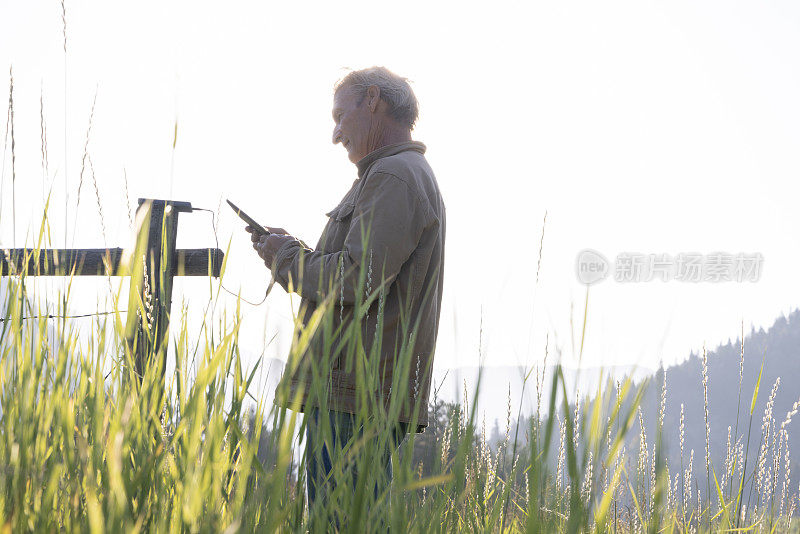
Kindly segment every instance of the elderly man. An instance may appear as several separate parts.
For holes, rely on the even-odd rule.
[[[411,423],[419,433],[426,425],[431,371],[439,320],[443,278],[445,234],[445,207],[434,174],[424,156],[426,147],[410,137],[419,112],[416,98],[407,81],[381,66],[351,72],[335,86],[333,105],[333,144],[342,143],[359,176],[335,208],[328,213],[329,220],[316,247],[313,251],[278,227],[266,238],[251,232],[255,248],[283,289],[301,294],[301,320],[306,327],[315,322],[315,312],[327,306],[328,328],[317,324],[313,339],[303,351],[299,363],[287,365],[283,381],[287,388],[275,402],[306,413],[308,490],[310,504],[331,490],[324,481],[331,470],[336,452],[361,432],[355,414],[395,414],[396,420],[382,460],[387,482],[391,477],[390,453],[402,440]],[[360,363],[377,371],[373,383],[359,373],[358,354],[366,361]],[[335,343],[346,337],[360,340],[363,350],[353,350],[353,343]],[[322,440],[320,422],[330,423],[330,433]],[[346,330],[356,320],[358,328]]]

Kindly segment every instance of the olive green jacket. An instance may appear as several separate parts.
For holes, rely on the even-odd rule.
[[[334,410],[357,413],[357,396],[364,398],[364,380],[357,379],[357,358],[343,356],[347,351],[337,344],[335,330],[352,320],[355,301],[363,302],[371,295],[373,300],[361,318],[363,353],[378,363],[373,398],[388,407],[391,396],[393,380],[399,378],[406,393],[399,416],[400,421],[410,422],[416,409],[418,430],[427,425],[427,406],[431,383],[431,372],[440,314],[444,265],[445,227],[445,208],[435,176],[424,156],[426,145],[412,141],[385,146],[371,153],[357,163],[358,178],[337,206],[328,213],[329,220],[315,249],[307,249],[298,241],[287,242],[277,252],[273,273],[279,285],[302,296],[299,316],[305,326],[309,324],[319,304],[328,298],[329,319],[334,328],[318,327],[312,340],[296,362],[287,364],[282,382],[290,394],[276,395],[276,403],[302,411],[309,405],[318,405],[320,401],[309,399],[312,359],[329,367],[330,375],[324,378],[328,407]],[[377,335],[380,349],[371,351]],[[380,318],[384,326],[377,332]],[[409,350],[397,350],[408,344]]]

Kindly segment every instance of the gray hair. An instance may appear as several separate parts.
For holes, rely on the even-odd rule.
[[[412,130],[419,115],[418,102],[410,85],[408,79],[397,75],[385,68],[376,66],[360,70],[352,71],[334,85],[334,93],[343,88],[352,88],[361,103],[366,96],[368,86],[377,86],[380,91],[380,98],[389,105],[389,115],[394,119]]]

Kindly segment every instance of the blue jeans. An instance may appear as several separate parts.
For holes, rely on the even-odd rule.
[[[330,476],[334,465],[345,446],[363,433],[363,428],[356,428],[356,416],[350,413],[334,411],[323,412],[317,408],[313,408],[306,413],[306,468],[309,510],[313,516],[312,508],[317,500],[326,501],[330,492],[335,488],[335,480]],[[400,421],[393,431],[390,441],[382,452],[381,461],[385,474],[384,480],[387,486],[392,480],[391,454],[404,439],[409,425]],[[329,423],[331,443],[325,439],[326,433],[320,425]],[[355,492],[357,478],[357,472],[352,464],[352,488]],[[386,487],[381,487],[377,482],[374,489],[376,498]],[[337,516],[336,525],[340,524]]]

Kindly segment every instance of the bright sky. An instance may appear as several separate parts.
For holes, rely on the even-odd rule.
[[[310,243],[316,242],[328,212],[348,189],[356,173],[343,148],[332,144],[332,84],[350,68],[383,65],[411,79],[422,110],[414,138],[425,142],[447,206],[448,226],[444,305],[435,364],[439,367],[477,365],[479,328],[483,316],[485,363],[493,366],[532,363],[543,356],[545,341],[571,355],[571,308],[578,337],[586,291],[574,274],[577,252],[590,247],[613,259],[618,253],[762,253],[765,262],[758,283],[602,282],[590,288],[584,363],[591,365],[672,363],[701,348],[736,338],[741,324],[765,327],[800,304],[800,212],[798,208],[800,125],[800,4],[793,2],[490,2],[321,3],[281,2],[139,2],[128,4],[66,0],[67,60],[59,2],[0,0],[0,81],[13,65],[16,159],[16,232],[13,236],[10,137],[4,154],[0,244],[20,246],[41,218],[43,191],[52,185],[52,228],[57,246],[64,246],[64,206],[68,207],[67,243],[76,247],[121,246],[128,240],[124,174],[133,203],[137,197],[171,198],[214,209],[228,197],[265,224],[284,227]],[[225,285],[259,301],[269,280],[237,218],[224,207],[218,228],[222,248],[231,243]],[[267,355],[286,358],[290,299],[278,288],[261,307],[243,306],[242,346],[254,354],[278,331]],[[208,213],[180,216],[179,247],[214,247]],[[103,238],[90,171],[85,172],[76,219],[76,197],[94,93],[98,95],[87,149],[93,164],[106,227]],[[92,311],[107,289],[103,281],[83,279],[74,285],[74,311]],[[180,280],[174,298],[199,311],[207,302],[207,279]],[[41,168],[40,94],[45,104],[48,173]],[[539,283],[534,283],[544,211],[548,211]]]

